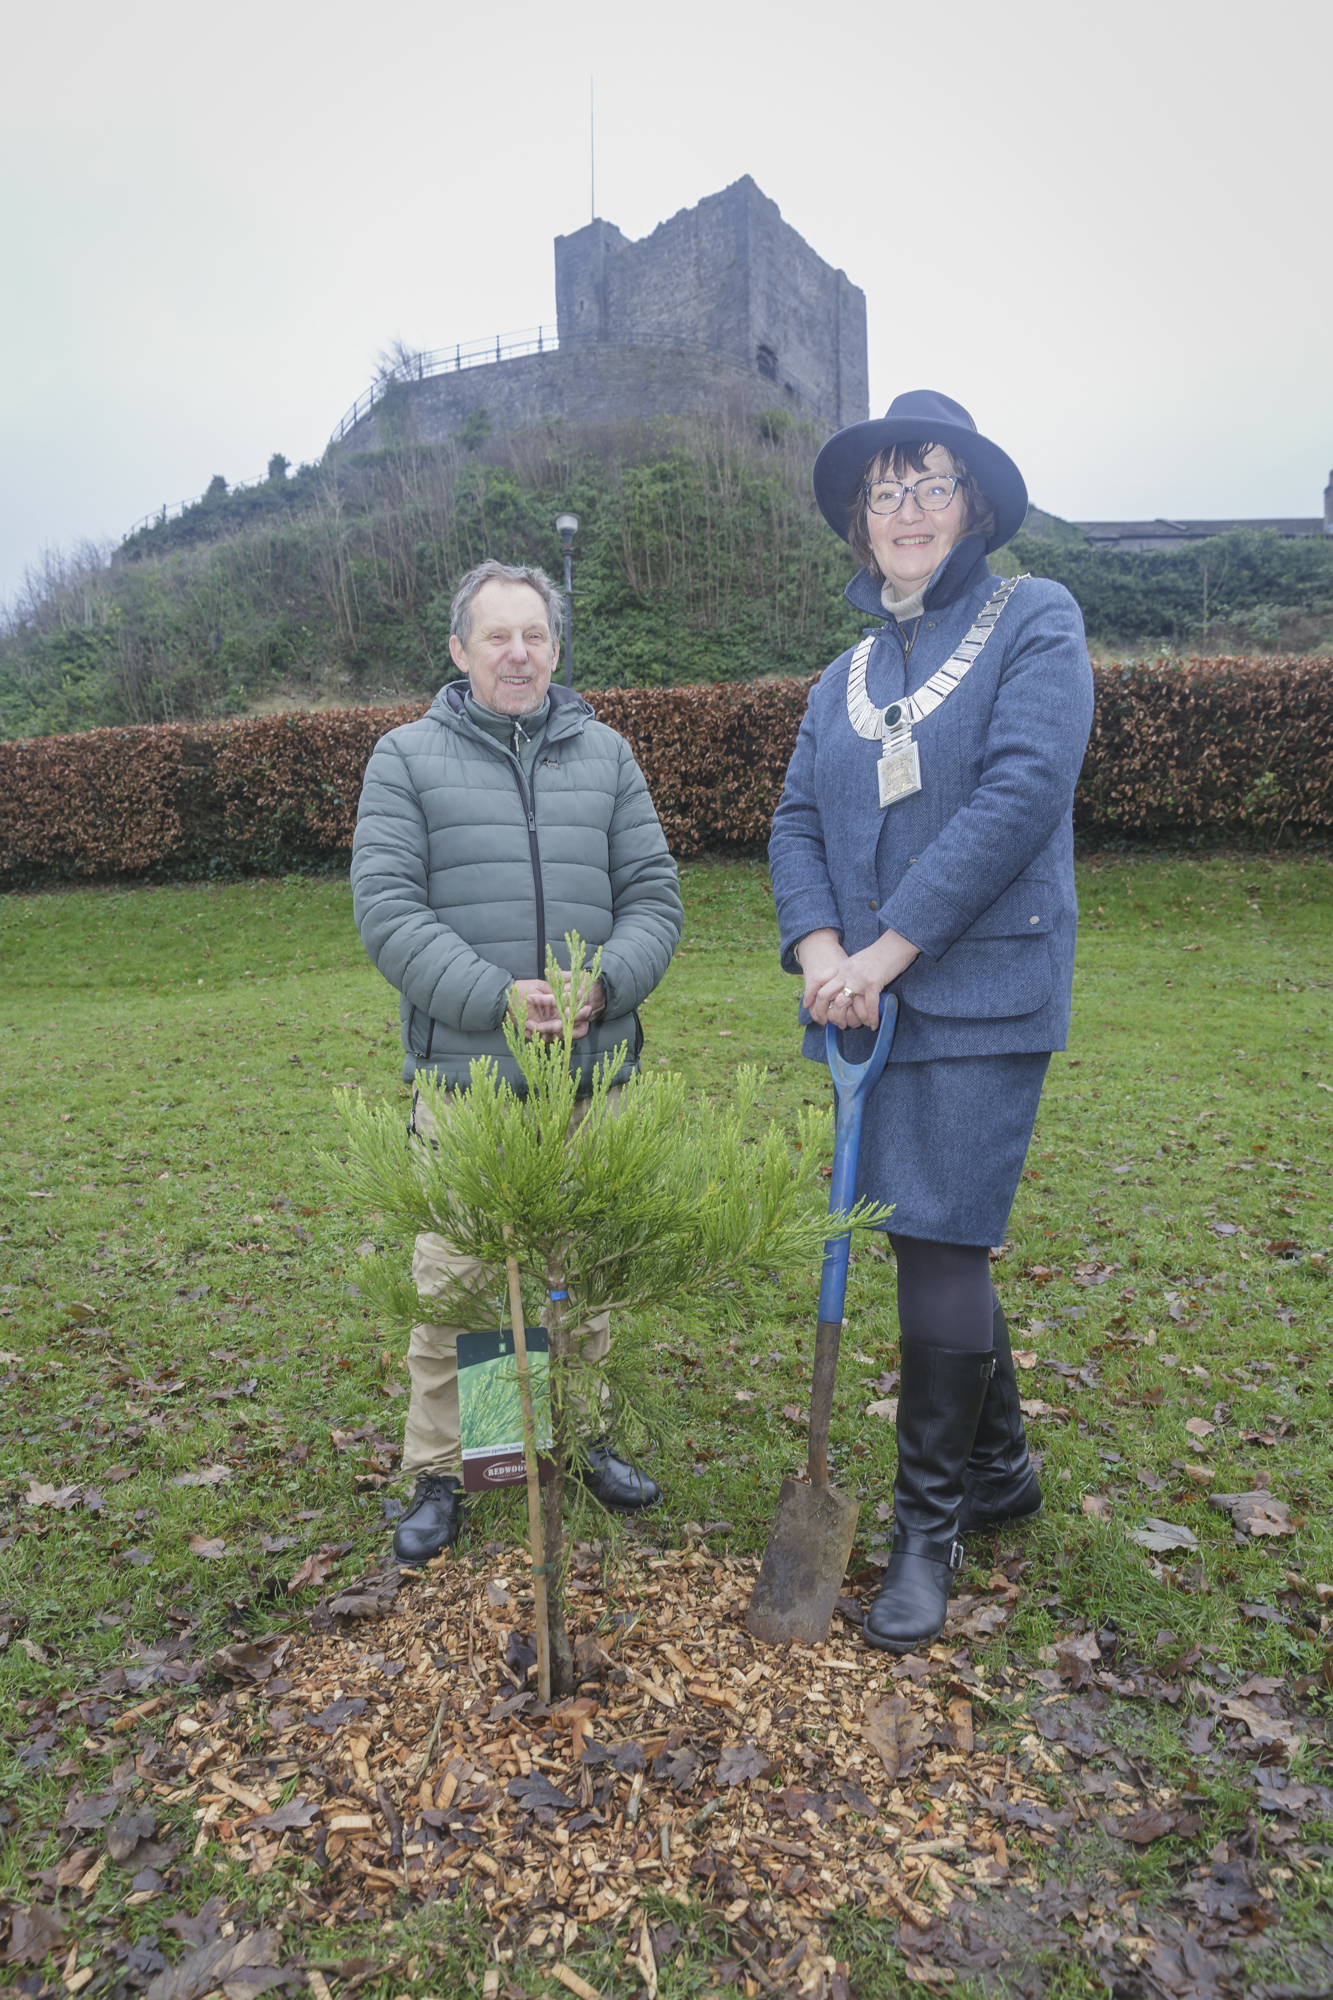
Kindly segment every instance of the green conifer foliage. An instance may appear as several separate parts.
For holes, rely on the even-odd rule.
[[[419,1078],[418,1086],[435,1116],[435,1146],[405,1149],[400,1108],[341,1097],[347,1155],[324,1162],[356,1199],[409,1232],[437,1231],[496,1271],[494,1290],[457,1289],[430,1302],[431,1319],[475,1329],[497,1324],[507,1253],[518,1258],[525,1318],[548,1325],[555,1476],[543,1490],[546,1563],[553,1566],[549,1596],[553,1687],[562,1693],[573,1683],[561,1577],[566,1476],[579,1444],[577,1412],[607,1404],[612,1428],[651,1426],[652,1389],[644,1368],[626,1369],[624,1344],[599,1366],[576,1350],[567,1333],[598,1311],[734,1305],[754,1282],[818,1268],[826,1237],[882,1225],[886,1212],[861,1203],[848,1215],[830,1218],[819,1163],[827,1148],[827,1115],[808,1109],[794,1145],[776,1123],[755,1127],[760,1071],[742,1067],[730,1102],[689,1103],[683,1078],[659,1073],[633,1076],[613,1105],[607,1092],[625,1052],[615,1050],[598,1070],[589,1114],[571,1131],[577,1083],[569,1068],[574,1015],[599,967],[572,934],[562,1037],[550,1043],[526,1038],[521,1023],[508,1022],[505,1037],[523,1075],[521,1093],[501,1081],[489,1059],[473,1063],[470,1090],[451,1096]],[[416,1293],[388,1258],[369,1261],[358,1282],[383,1312],[407,1324],[422,1316]],[[549,951],[548,979],[559,997],[566,977]]]

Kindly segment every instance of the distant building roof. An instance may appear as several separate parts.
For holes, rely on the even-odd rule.
[[[1074,524],[1094,547],[1131,551],[1164,550],[1202,541],[1236,530],[1252,532],[1275,531],[1284,538],[1306,538],[1333,531],[1327,522],[1317,516],[1261,519],[1185,520],[1156,519],[1152,521],[1078,522]]]

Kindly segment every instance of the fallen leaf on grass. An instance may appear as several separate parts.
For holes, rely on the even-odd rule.
[[[1142,1527],[1128,1532],[1127,1539],[1158,1553],[1179,1549],[1196,1550],[1199,1545],[1195,1534],[1186,1527],[1149,1516]]]
[[[50,1506],[59,1511],[66,1511],[77,1503],[82,1493],[82,1488],[76,1484],[58,1489],[51,1485],[28,1478],[28,1492],[24,1495],[22,1504],[31,1507]]]
[[[219,1675],[233,1682],[251,1681],[259,1684],[270,1678],[290,1648],[291,1642],[277,1634],[256,1643],[244,1641],[225,1646],[212,1653],[210,1664]]]
[[[893,1396],[869,1403],[864,1414],[896,1423],[899,1402],[899,1397]]]
[[[98,1475],[102,1484],[112,1484],[122,1482],[136,1476],[137,1468],[127,1464],[116,1464]]]
[[[1175,1813],[1158,1808],[1146,1808],[1124,1819],[1116,1820],[1108,1817],[1104,1823],[1108,1830],[1113,1830],[1116,1837],[1141,1846],[1145,1846],[1171,1832],[1189,1835],[1197,1832],[1202,1824],[1198,1813]]]
[[[184,1944],[196,1947],[209,1942],[215,1937],[227,1905],[227,1899],[222,1896],[208,1898],[195,1916],[179,1913],[159,1919],[160,1928],[175,1932]]]
[[[863,1711],[863,1735],[883,1761],[890,1783],[909,1772],[930,1739],[931,1729],[924,1717],[913,1709],[904,1695],[891,1694],[867,1699]]]
[[[1185,1737],[1185,1748],[1192,1757],[1206,1755],[1212,1746],[1212,1737],[1214,1726],[1213,1718],[1206,1715],[1197,1715],[1189,1718],[1186,1726]]]
[[[1091,1670],[1100,1667],[1101,1655],[1095,1632],[1056,1640],[1055,1650],[1057,1667],[1060,1673],[1069,1680],[1073,1689],[1079,1690],[1090,1677]]]
[[[790,1404],[783,1406],[782,1415],[793,1423],[802,1424],[809,1424],[808,1412],[794,1405]]]
[[[197,1487],[217,1485],[231,1477],[230,1467],[220,1464],[214,1464],[204,1470],[179,1474],[170,1479],[169,1484],[175,1487]]]
[[[141,1810],[124,1816],[112,1823],[107,1832],[107,1848],[111,1859],[118,1863],[124,1862],[135,1850],[141,1839],[151,1838],[155,1830],[156,1822],[152,1812]]]
[[[1026,1371],[1034,1371],[1038,1364],[1038,1355],[1037,1350],[1029,1349],[1012,1349],[1012,1358],[1015,1364],[1020,1368]]]
[[[282,1832],[295,1828],[304,1828],[311,1824],[318,1810],[317,1805],[308,1801],[304,1795],[297,1795],[287,1803],[270,1812],[255,1817],[250,1823],[250,1827],[275,1832]]]
[[[1301,1732],[1296,1722],[1285,1718],[1270,1716],[1253,1702],[1235,1696],[1220,1702],[1220,1713],[1232,1719],[1242,1721],[1253,1738],[1260,1743],[1269,1742],[1283,1743],[1290,1750],[1301,1742]]]
[[[1113,1509],[1109,1499],[1101,1495],[1085,1494],[1081,1502],[1082,1512],[1091,1519],[1102,1522],[1111,1521]]]
[[[5,1963],[11,1965],[40,1965],[44,1960],[57,1954],[64,1943],[65,1934],[58,1917],[52,1910],[34,1904],[30,1909],[15,1908],[13,1912],[11,1934]]]
[[[1204,1439],[1212,1435],[1216,1427],[1205,1420],[1197,1417],[1191,1417],[1186,1422],[1184,1426],[1185,1431],[1195,1438]]]
[[[333,1560],[321,1549],[306,1557],[286,1586],[287,1595],[291,1596],[302,1589],[322,1584],[328,1577],[333,1566]]]
[[[1032,1398],[1020,1398],[1020,1410],[1024,1416],[1035,1418],[1049,1413],[1050,1407],[1044,1400]]]
[[[716,1771],[717,1782],[731,1786],[762,1777],[771,1767],[769,1758],[751,1742],[722,1745]]]
[[[159,1973],[148,1986],[146,2000],[201,2000],[201,1996],[218,1988],[226,1989],[234,1981],[238,1994],[261,1991],[269,1982],[244,1978],[245,1973],[277,1967],[280,1951],[280,1937],[277,1929],[264,1929],[239,1937],[221,1938],[186,1953],[175,1965]]]
[[[1211,1508],[1229,1513],[1236,1527],[1254,1537],[1288,1535],[1297,1532],[1288,1507],[1269,1492],[1261,1490],[1244,1493],[1211,1495],[1208,1502]]]
[[[226,1542],[220,1538],[209,1538],[198,1534],[190,1538],[188,1545],[190,1552],[201,1559],[212,1560],[221,1559],[226,1553]]]

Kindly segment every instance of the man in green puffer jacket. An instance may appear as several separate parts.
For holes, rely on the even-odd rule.
[[[405,1081],[429,1072],[455,1091],[468,1088],[472,1060],[488,1055],[512,1084],[521,1081],[502,1032],[505,1017],[525,997],[527,1033],[559,1034],[558,1008],[545,976],[548,942],[566,965],[569,932],[602,951],[601,973],[576,1020],[573,1062],[590,1095],[595,1064],[621,1043],[629,1051],[616,1085],[636,1070],[643,1037],[636,1010],[662,979],[681,935],[682,915],[677,872],[644,779],[628,744],[574,692],[552,683],[561,640],[562,599],[543,571],[487,561],[468,573],[452,602],[450,652],[465,680],[444,687],[423,719],[391,731],[377,743],[366,770],[358,810],[351,871],[356,925],[370,958],[400,994]],[[415,1494],[393,1537],[399,1559],[421,1562],[455,1541],[461,1524],[461,1449],[454,1326],[414,1326],[407,1351],[411,1385],[402,1470],[417,1477]],[[583,1479],[602,1504],[623,1512],[654,1504],[657,1486],[617,1456],[605,1439],[586,1447]],[[412,1274],[422,1297],[438,1296],[449,1281],[488,1282],[480,1262],[459,1256],[443,1236],[423,1233],[416,1240]],[[604,1356],[610,1339],[606,1314],[580,1329],[588,1359]],[[412,1131],[428,1143],[426,1108],[414,1091]]]

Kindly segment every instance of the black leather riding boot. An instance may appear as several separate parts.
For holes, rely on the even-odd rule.
[[[870,1645],[899,1654],[914,1650],[936,1638],[944,1625],[952,1573],[963,1561],[963,1547],[956,1534],[964,1475],[994,1363],[993,1357],[903,1340],[901,1344],[901,1375],[897,1424],[898,1468],[894,1491],[895,1535],[886,1577],[864,1622],[863,1635]]]
[[[994,1356],[996,1367],[988,1388],[964,1480],[964,1496],[957,1531],[961,1536],[1036,1515],[1042,1507],[1042,1494],[1030,1461],[1019,1399],[1019,1389],[1005,1314],[997,1299],[994,1314]]]

